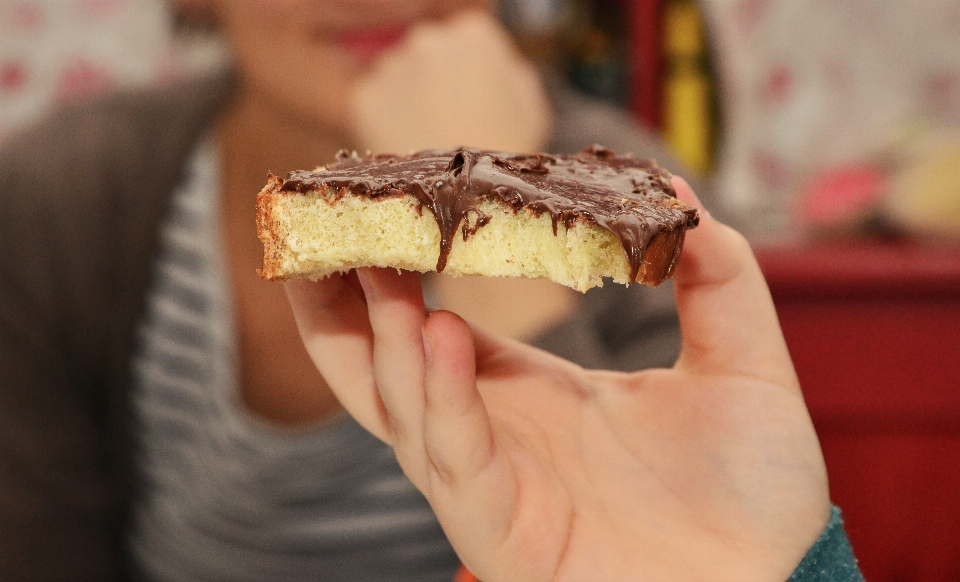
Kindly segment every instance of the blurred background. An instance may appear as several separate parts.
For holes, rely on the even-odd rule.
[[[845,513],[849,534],[868,581],[960,580],[960,2],[953,0],[896,1],[892,0],[502,0],[499,13],[523,51],[542,68],[563,76],[582,91],[625,108],[641,123],[659,132],[679,159],[714,183],[719,213],[749,236],[766,273],[829,465],[833,498]],[[190,27],[174,27],[176,17],[164,0],[0,0],[0,141],[56,105],[120,87],[168,83],[180,77],[229,66],[219,40]]]

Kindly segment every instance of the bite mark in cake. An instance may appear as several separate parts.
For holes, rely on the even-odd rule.
[[[465,148],[449,151],[424,151],[409,156],[338,154],[337,162],[321,170],[291,172],[285,181],[273,176],[258,196],[258,233],[266,248],[261,276],[269,280],[314,279],[365,265],[468,275],[545,277],[582,291],[601,284],[605,276],[622,283],[639,282],[655,286],[671,276],[680,257],[685,229],[696,227],[698,211],[679,202],[670,183],[671,175],[651,161],[616,155],[602,146],[593,146],[575,155],[513,154],[479,151]]]

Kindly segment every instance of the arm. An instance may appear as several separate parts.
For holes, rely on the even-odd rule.
[[[306,348],[345,406],[370,431],[393,446],[407,475],[427,496],[464,563],[483,580],[682,579],[787,580],[828,522],[830,509],[823,458],[766,287],[746,240],[705,214],[699,228],[689,233],[684,258],[676,276],[676,295],[684,337],[681,357],[673,369],[623,373],[588,371],[527,346],[486,335],[446,311],[425,315],[417,278],[388,271],[361,271],[362,295],[345,278],[313,284],[287,284]],[[699,204],[686,184],[678,180],[677,189],[688,202]]]
[[[73,367],[62,325],[65,318],[55,300],[62,286],[53,267],[59,259],[54,253],[56,236],[36,204],[44,187],[15,156],[0,156],[0,273],[0,579],[11,580],[63,579],[107,580],[117,576],[110,494],[100,453],[103,437],[96,420],[97,392],[94,380]]]
[[[68,106],[36,126],[7,139],[0,150],[0,466],[0,580],[67,579],[106,580],[123,578],[123,527],[133,480],[132,455],[134,429],[127,398],[131,353],[154,249],[156,227],[184,161],[214,108],[227,93],[227,82],[217,79],[175,85],[164,91],[134,91]]]
[[[864,578],[860,572],[850,544],[843,527],[843,521],[838,507],[832,507],[830,521],[813,546],[804,557],[787,582],[864,582]]]

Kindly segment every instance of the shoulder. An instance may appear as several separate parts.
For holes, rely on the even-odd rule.
[[[136,291],[124,291],[148,269],[155,230],[188,157],[221,102],[229,95],[230,81],[221,78],[186,81],[160,89],[119,92],[62,107],[23,131],[6,138],[0,149],[0,249],[0,308],[50,314],[49,320],[64,320],[63,311],[83,313],[86,325],[108,315],[110,307],[102,304],[118,294],[134,295]]]
[[[6,138],[0,146],[0,223],[11,228],[5,229],[8,236],[16,236],[15,231],[35,228],[40,224],[57,229],[61,224],[79,221],[103,225],[110,221],[127,219],[126,212],[149,206],[163,207],[165,195],[175,186],[187,158],[218,107],[229,95],[232,84],[228,77],[187,80],[161,88],[122,91],[70,104],[57,109],[36,123]]]
[[[554,131],[551,144],[554,149],[573,152],[598,142],[620,153],[633,153],[639,156],[654,158],[656,154],[665,154],[661,141],[653,131],[641,125],[630,116],[628,112],[612,104],[589,96],[581,92],[559,77],[551,76],[546,81],[555,115]]]
[[[622,154],[631,153],[639,157],[653,159],[673,173],[685,177],[701,199],[709,205],[713,198],[711,184],[701,176],[685,167],[668,149],[663,139],[653,130],[641,124],[625,110],[614,105],[589,96],[579,91],[557,76],[546,77],[546,83],[555,115],[553,132],[548,151],[560,153],[573,153],[594,144],[600,144]]]
[[[167,163],[185,156],[214,111],[229,93],[230,81],[225,77],[186,80],[166,87],[121,91],[88,100],[83,100],[58,108],[34,124],[8,137],[0,147],[0,177],[5,187],[2,193],[6,203],[13,202],[10,198],[29,186],[48,187],[66,186],[79,195],[84,185],[99,186],[107,177],[123,182],[123,175],[132,180],[135,174],[156,174]],[[40,194],[35,187],[31,194]]]

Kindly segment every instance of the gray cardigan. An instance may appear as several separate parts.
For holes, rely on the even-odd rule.
[[[131,359],[158,243],[158,231],[188,156],[220,107],[231,97],[233,84],[226,78],[194,80],[160,90],[125,92],[69,106],[23,133],[7,140],[0,152],[0,580],[120,580],[130,577],[123,542],[131,500],[138,487],[133,446],[137,432],[130,404]],[[610,285],[588,293],[578,314],[541,336],[535,343],[587,367],[624,369],[672,365],[679,348],[679,330],[669,285],[653,291]],[[569,153],[597,141],[617,150],[660,159],[666,167],[677,168],[653,138],[614,110],[555,86],[553,92],[557,117],[551,151]]]

